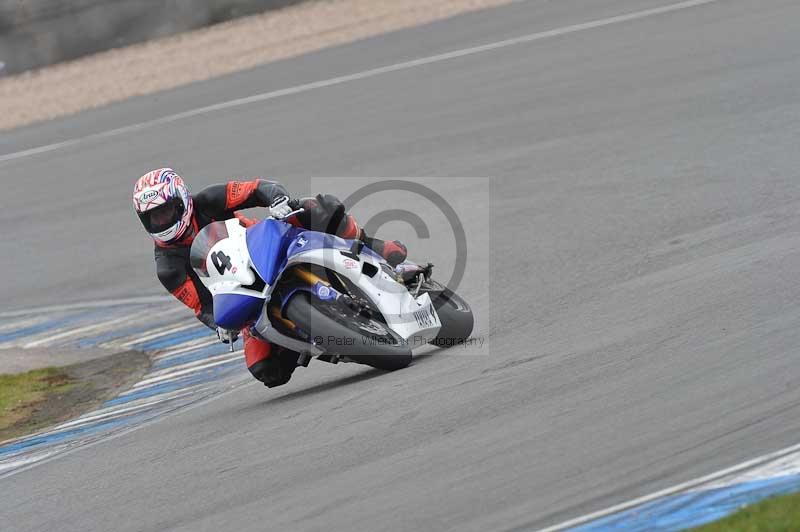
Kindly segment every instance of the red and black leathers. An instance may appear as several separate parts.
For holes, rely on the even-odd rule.
[[[192,310],[199,319],[210,328],[215,328],[211,295],[196,275],[190,265],[189,258],[191,244],[199,230],[212,222],[238,217],[247,227],[255,222],[244,217],[238,210],[256,207],[269,207],[276,198],[289,195],[281,184],[260,179],[249,181],[232,181],[224,185],[209,186],[193,196],[194,209],[191,228],[177,241],[167,245],[156,243],[155,254],[157,276],[168,291]],[[315,198],[302,199],[299,203],[306,211],[286,220],[293,225],[319,231],[324,231],[349,239],[362,237],[361,230],[353,217],[346,214],[344,205],[334,196],[320,195]],[[384,243],[376,239],[368,239],[367,245],[374,244],[380,254]]]
[[[213,317],[212,297],[190,266],[189,257],[191,244],[199,230],[212,222],[237,217],[247,225],[254,223],[235,211],[253,207],[267,207],[278,197],[287,195],[285,188],[280,184],[260,179],[249,181],[232,181],[226,184],[209,186],[193,196],[194,208],[191,227],[187,231],[178,241],[165,245],[156,242],[155,251],[156,272],[160,281],[170,293],[194,311],[197,318],[210,328],[216,328]]]
[[[232,181],[224,185],[212,185],[193,196],[193,213],[191,226],[178,241],[168,244],[155,243],[155,257],[157,276],[168,291],[187,306],[193,310],[198,319],[210,328],[215,329],[212,296],[196,275],[189,262],[190,247],[199,230],[214,221],[239,218],[246,227],[255,223],[236,211],[253,207],[269,207],[277,198],[288,195],[284,187],[277,183],[260,179],[249,181]],[[397,241],[387,242],[366,237],[352,216],[345,213],[345,207],[336,197],[328,195],[320,196],[301,200],[297,203],[304,208],[304,212],[289,218],[287,222],[300,227],[331,233],[347,239],[361,238],[370,247],[393,263],[399,263],[406,258],[405,247]],[[272,346],[264,340],[251,334],[249,330],[243,329],[245,357],[248,368],[254,376],[269,386],[277,386],[289,380],[297,355],[287,352],[271,356]]]
[[[160,281],[169,292],[194,311],[197,318],[209,327],[215,329],[212,295],[199,279],[189,263],[189,254],[192,243],[199,230],[214,221],[237,218],[247,227],[255,222],[244,217],[238,210],[254,207],[269,207],[279,197],[289,195],[281,184],[261,179],[249,181],[232,181],[224,185],[213,185],[204,189],[193,197],[193,211],[191,227],[176,241],[169,244],[155,243],[156,272]],[[354,218],[345,212],[345,206],[335,196],[320,195],[301,200],[295,204],[305,211],[286,220],[293,225],[334,234],[347,239],[360,238],[370,247],[385,257],[390,263],[397,264],[406,259],[406,249],[399,241],[388,242],[366,237]],[[282,349],[274,354],[269,342],[254,335],[246,327],[242,331],[244,339],[245,362],[252,375],[268,386],[280,386],[288,381],[296,365],[297,354]]]

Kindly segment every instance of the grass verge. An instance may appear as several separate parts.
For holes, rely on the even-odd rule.
[[[785,495],[767,499],[755,504],[750,505],[731,515],[721,520],[693,529],[696,532],[794,532],[800,530],[800,493]]]
[[[17,374],[0,374],[0,442],[35,432],[53,424],[73,418],[98,406],[104,401],[113,397],[123,390],[128,388],[142,376],[149,366],[149,358],[142,353],[130,351],[58,368],[49,367]]]
[[[0,374],[0,435],[29,417],[39,404],[72,388],[75,384],[67,374],[57,368],[50,367],[19,374]]]

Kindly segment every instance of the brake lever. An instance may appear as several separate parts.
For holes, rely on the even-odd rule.
[[[292,216],[305,212],[305,209],[301,207],[291,212],[285,216],[284,215],[283,220]]]

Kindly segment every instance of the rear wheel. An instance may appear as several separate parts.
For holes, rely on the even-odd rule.
[[[304,334],[327,354],[344,356],[356,362],[380,369],[391,371],[403,368],[411,363],[411,351],[405,342],[389,329],[384,322],[334,302],[311,301],[310,294],[298,291],[287,304],[285,308],[285,314],[296,326]]]
[[[435,280],[428,279],[421,288],[421,293],[428,293],[440,319],[442,326],[435,338],[428,343],[442,347],[450,347],[462,343],[471,335],[474,325],[474,318],[470,306],[459,296],[454,292]]]

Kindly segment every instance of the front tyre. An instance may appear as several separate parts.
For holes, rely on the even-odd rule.
[[[297,292],[286,305],[285,314],[295,325],[328,354],[345,356],[356,362],[387,371],[392,371],[406,367],[410,364],[412,357],[410,348],[381,321],[357,314],[334,303],[318,302],[319,307],[311,303],[310,295],[304,292]]]

